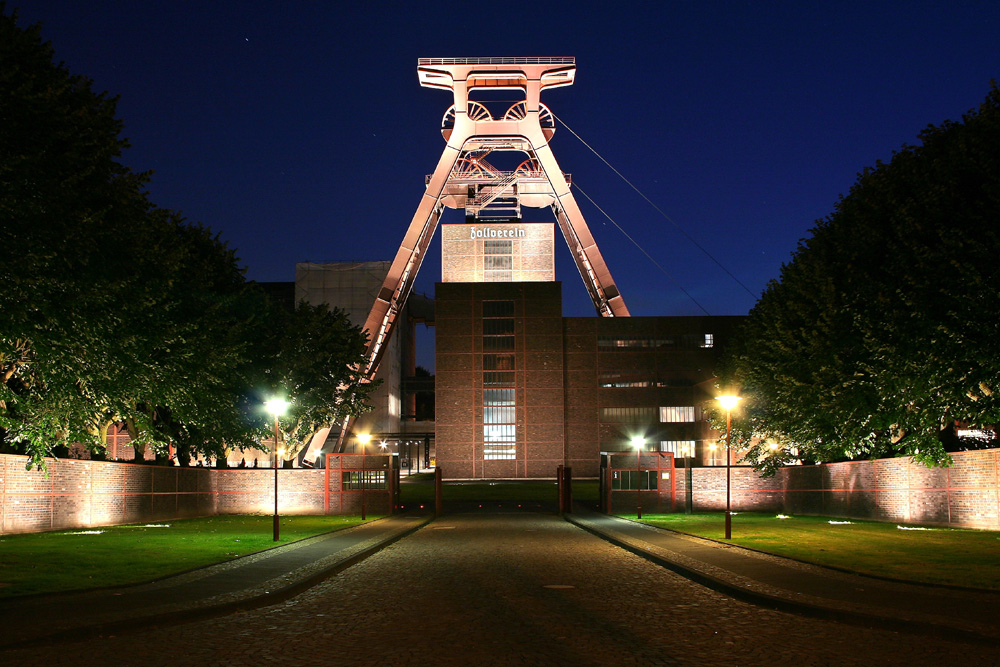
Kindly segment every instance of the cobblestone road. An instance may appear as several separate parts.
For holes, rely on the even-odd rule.
[[[445,517],[287,603],[205,622],[150,630],[139,633],[0,653],[0,663],[7,665],[405,665],[769,665],[997,665],[995,648],[964,645],[807,619],[745,604],[703,588],[601,540],[549,514],[472,514]]]

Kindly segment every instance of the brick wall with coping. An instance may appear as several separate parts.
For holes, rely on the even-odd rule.
[[[274,473],[268,469],[219,469],[168,467],[70,459],[48,460],[48,475],[39,470],[25,471],[25,456],[0,455],[0,534],[48,530],[232,513],[270,513],[274,506]],[[954,465],[948,468],[927,468],[900,458],[783,468],[772,478],[762,478],[750,468],[740,466],[732,468],[731,493],[733,511],[769,511],[1000,530],[1000,449],[953,453]],[[360,512],[361,492],[341,490],[342,471],[361,468],[360,457],[347,457],[325,469],[279,469],[279,511],[284,514],[344,514]],[[725,507],[725,467],[692,468],[693,505],[696,511],[721,510]],[[374,491],[365,493],[366,506],[371,513],[385,513],[389,507],[388,493]],[[688,477],[683,468],[675,469],[675,507],[683,509]],[[670,499],[644,500],[644,508],[666,507]],[[365,464],[369,469],[378,457],[370,456]]]
[[[0,534],[20,533],[227,514],[270,514],[274,509],[274,469],[224,469],[164,466],[72,459],[46,459],[47,471],[25,470],[26,456],[2,454],[0,458]],[[278,469],[279,513],[284,514],[352,514],[361,512],[362,492],[341,490],[343,472],[362,468],[381,469],[386,468],[385,456],[351,456],[331,455],[327,469]],[[367,512],[386,515],[392,509],[388,491],[371,490],[363,494]]]
[[[47,460],[47,471],[25,470],[26,456],[0,455],[0,534],[106,525],[142,521],[152,521],[215,514],[215,485],[211,469],[168,467],[72,459]]]
[[[952,453],[953,465],[947,468],[928,468],[904,458],[857,461],[808,466],[788,466],[770,478],[761,478],[752,468],[740,466],[731,469],[731,505],[734,511],[758,511],[827,516],[981,529],[1000,530],[1000,449]],[[722,467],[692,468],[692,498],[695,511],[719,511],[725,508],[726,469]],[[688,477],[682,468],[676,470],[677,507],[683,509]]]

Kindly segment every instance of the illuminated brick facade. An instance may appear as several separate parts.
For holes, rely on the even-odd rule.
[[[646,437],[647,448],[694,456],[697,464],[712,463],[710,445],[715,438],[701,411],[715,396],[713,368],[719,351],[740,317],[696,317],[562,318],[561,282],[481,283],[438,283],[436,293],[436,459],[447,478],[552,478],[558,465],[572,466],[575,476],[597,476],[601,452],[627,450],[632,436]]]
[[[519,223],[458,224],[442,226],[442,282],[534,282],[551,281],[555,280],[554,259],[554,225],[550,223]]]

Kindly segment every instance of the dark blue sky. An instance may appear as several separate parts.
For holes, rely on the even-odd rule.
[[[1000,78],[1000,2],[815,2],[483,3],[211,2],[21,0],[7,5],[19,8],[22,26],[39,20],[60,61],[121,98],[118,109],[132,145],[124,161],[135,170],[153,170],[151,200],[212,227],[237,251],[251,280],[293,280],[295,262],[392,258],[444,145],[438,127],[451,95],[417,85],[416,60],[426,56],[577,56],[577,84],[543,94],[541,100],[757,295],[819,218],[825,217],[863,168],[888,157],[927,125],[957,118],[984,100],[991,78]],[[551,143],[562,168],[712,315],[746,314],[755,300],[569,133],[561,127]],[[577,198],[629,308],[634,315],[695,315],[702,311],[578,193]],[[559,245],[558,279],[563,280],[567,316],[594,313],[564,244]],[[431,294],[440,271],[437,260],[418,276],[417,290]],[[527,221],[552,221],[548,210],[530,210]]]

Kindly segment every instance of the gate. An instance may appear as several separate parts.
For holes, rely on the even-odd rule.
[[[601,452],[600,490],[600,511],[611,514],[620,513],[625,514],[646,512],[663,513],[676,512],[676,481],[674,456],[672,452],[642,452],[638,455],[631,452]]]

